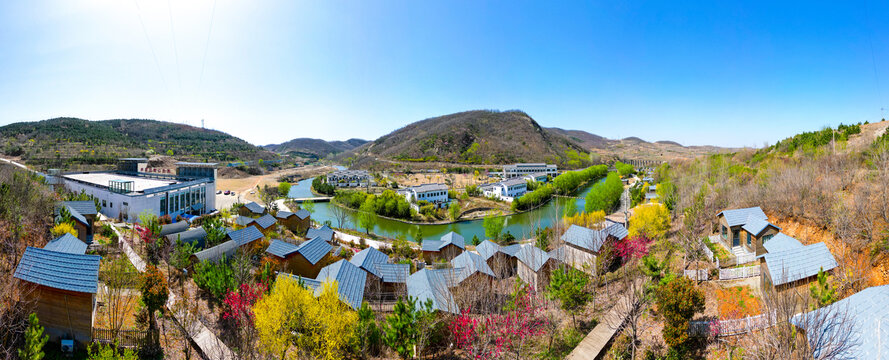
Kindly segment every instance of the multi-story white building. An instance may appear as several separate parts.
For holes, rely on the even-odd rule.
[[[520,197],[527,192],[527,181],[521,178],[515,178],[506,180],[496,183],[484,187],[484,195],[488,197],[494,197],[508,202],[512,202],[516,198]]]
[[[403,195],[408,202],[415,203],[424,200],[435,205],[437,207],[446,207],[449,202],[448,191],[447,185],[438,183],[432,184],[424,184],[399,190],[399,194]]]
[[[368,171],[364,170],[341,170],[332,172],[327,175],[327,181],[328,183],[337,187],[367,187],[370,183],[370,175]]]
[[[527,181],[539,182],[543,183],[548,181],[550,175],[544,172],[539,172],[537,173],[529,174],[522,177],[522,179],[523,179]]]
[[[176,174],[145,173],[138,171],[146,168],[147,159],[122,159],[117,171],[103,171],[59,174],[58,178],[69,191],[84,193],[98,199],[101,206],[101,213],[110,218],[118,218],[133,221],[142,212],[146,210],[158,216],[169,215],[174,218],[182,214],[201,215],[215,211],[215,195],[216,163],[177,163]]]
[[[554,177],[558,175],[558,169],[556,165],[551,165],[543,163],[518,163],[520,164],[504,165],[503,170],[503,179],[509,179],[537,173],[545,173],[546,175]]]

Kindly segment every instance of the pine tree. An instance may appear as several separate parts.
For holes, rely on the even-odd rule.
[[[812,306],[813,310],[825,306],[829,305],[837,301],[837,298],[835,290],[828,281],[828,274],[821,268],[818,273],[817,278],[817,284],[813,283],[810,287],[811,295],[815,302]]]
[[[39,321],[37,315],[34,313],[30,313],[28,321],[29,325],[25,333],[25,344],[23,348],[18,351],[19,358],[23,360],[39,360],[44,358],[44,353],[42,350],[48,339],[48,335],[44,335],[44,328],[39,325]]]

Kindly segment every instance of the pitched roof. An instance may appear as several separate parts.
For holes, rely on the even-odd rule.
[[[501,250],[501,246],[489,240],[483,240],[480,244],[476,246],[476,251],[486,260],[493,256]]]
[[[313,290],[314,296],[318,296],[322,288],[321,285],[321,281],[313,279],[287,273],[277,272],[276,282],[281,279],[291,280],[295,281],[300,282],[305,286],[305,288]]]
[[[60,209],[63,208],[67,209],[69,213],[71,218],[83,224],[88,226],[90,224],[85,217],[78,211],[74,208],[70,206],[66,205],[61,205],[61,207],[56,208],[55,213],[57,219],[60,218]]]
[[[289,217],[294,215],[294,213],[288,211],[280,210],[275,214],[275,216],[276,218],[281,219],[286,219]]]
[[[851,331],[850,338],[854,345],[838,354],[838,358],[851,359],[881,359],[886,357],[889,352],[889,331],[883,330],[889,327],[889,309],[886,305],[889,301],[889,284],[865,289],[833,304],[806,314],[797,314],[790,319],[791,323],[805,330],[806,335],[814,334],[828,339],[834,336],[833,332],[840,331]],[[849,326],[838,326],[833,322],[824,320],[841,312],[845,314]],[[818,358],[820,354],[816,352],[814,357]],[[816,330],[811,327],[820,328]]]
[[[300,254],[313,265],[317,264],[326,255],[330,253],[333,247],[326,241],[320,238],[313,238],[301,244],[296,251]]]
[[[247,226],[251,224],[254,220],[254,219],[249,217],[243,216],[238,216],[235,220],[235,224],[242,226]]]
[[[170,234],[177,233],[185,231],[189,228],[189,223],[186,221],[180,221],[174,223],[162,225],[160,231],[159,236],[166,236]]]
[[[264,229],[267,229],[277,223],[277,221],[275,217],[269,214],[266,214],[256,219],[255,218],[255,223]]]
[[[768,267],[771,280],[774,285],[781,285],[816,275],[820,269],[827,271],[838,266],[837,262],[824,243],[818,243],[810,245],[772,253],[768,253],[763,256]]]
[[[405,283],[410,273],[410,264],[390,263],[377,263],[373,265],[377,272],[381,274],[382,281],[385,283]]]
[[[717,216],[725,216],[727,222],[729,227],[744,225],[750,218],[754,219],[769,220],[760,207],[749,207],[751,208],[735,209],[725,210],[717,214]]]
[[[501,247],[500,251],[505,254],[512,257],[515,257],[522,246],[519,244],[512,244],[514,245],[504,246],[506,247]]]
[[[447,245],[452,244],[460,248],[461,249],[465,249],[465,242],[464,237],[452,231],[439,238],[442,240],[429,240],[423,241],[422,246],[422,251],[430,251],[434,252],[439,251]]]
[[[227,234],[230,239],[238,243],[238,246],[242,246],[263,238],[263,234],[259,230],[254,227],[250,226],[239,230],[232,231]]]
[[[803,247],[803,246],[798,240],[787,235],[783,233],[779,233],[767,241],[763,242],[763,246],[767,252],[772,253]]]
[[[416,193],[421,193],[433,191],[447,191],[449,187],[445,184],[439,183],[432,183],[430,184],[424,184],[407,188],[406,190],[412,190],[418,192]]]
[[[88,246],[77,238],[69,233],[66,233],[61,236],[48,242],[42,249],[58,252],[77,254],[84,254]]]
[[[304,219],[311,216],[311,214],[308,210],[304,209],[301,209],[294,213],[299,219]]]
[[[362,268],[376,276],[382,278],[382,274],[376,270],[375,264],[384,263],[388,262],[389,256],[385,254],[373,247],[369,247],[364,249],[353,256],[349,261],[353,264]]]
[[[273,239],[266,250],[266,252],[277,257],[281,258],[285,258],[289,255],[297,251],[300,246],[293,244],[277,239]]]
[[[521,177],[517,177],[513,178],[496,183],[493,185],[505,186],[507,187],[516,185],[527,184],[526,180]]]
[[[459,313],[459,309],[455,300],[448,287],[447,281],[441,272],[429,269],[422,269],[408,277],[406,284],[408,295],[417,298],[418,307],[429,299],[432,299],[433,308],[437,310],[453,313]]]
[[[576,225],[571,225],[562,236],[561,239],[566,242],[579,247],[590,250],[597,253],[607,238],[608,232],[586,228]]]
[[[761,219],[755,216],[753,216],[748,218],[742,228],[743,229],[754,236],[758,237],[764,230],[771,226],[779,231],[782,229],[764,219]]]
[[[79,213],[83,215],[97,215],[98,211],[97,213],[95,202],[91,200],[84,201],[65,201],[61,203],[75,210]]]
[[[589,265],[595,260],[595,256],[586,252],[582,251],[570,246],[563,245],[547,253],[552,258],[553,258],[578,269],[583,270],[584,265]]]
[[[101,257],[97,255],[89,255],[54,251],[46,249],[27,247],[14,273],[14,277],[29,282],[57,289],[86,293],[96,293],[98,288],[98,278],[99,266]]]
[[[251,202],[244,205],[250,212],[257,214],[261,214],[265,212],[265,207],[260,205],[255,202]]]
[[[333,231],[329,226],[325,225],[321,227],[316,229],[315,228],[311,228],[307,230],[306,237],[309,238],[320,237],[326,241],[330,242],[333,238]]]
[[[197,252],[193,255],[200,261],[211,261],[215,262],[221,259],[223,255],[227,258],[231,258],[236,252],[239,247],[238,243],[233,240],[229,240],[213,247]]]
[[[604,231],[610,235],[620,240],[621,240],[627,237],[629,233],[627,228],[622,223],[616,222],[612,222],[611,224],[607,225]]]
[[[529,245],[524,245],[517,253],[516,258],[537,273],[551,258],[547,253],[535,246]]]
[[[496,277],[493,271],[482,256],[478,254],[470,252],[463,252],[450,261],[454,268],[462,268],[462,271],[457,272],[457,277],[456,281],[458,284],[475,273],[477,272],[488,275],[492,277]]]
[[[321,270],[316,278],[319,282],[332,281],[337,281],[338,285],[338,291],[340,299],[354,309],[360,308],[364,295],[367,273],[351,263],[345,260],[341,260],[325,267]]]

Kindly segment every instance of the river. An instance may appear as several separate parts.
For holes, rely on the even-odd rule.
[[[463,236],[468,241],[477,235],[479,239],[485,239],[482,219],[466,221],[442,225],[425,225],[409,224],[389,219],[377,217],[375,228],[371,231],[376,234],[392,238],[402,237],[412,241],[417,231],[421,230],[424,239],[437,239],[448,232],[453,231]],[[593,182],[585,186],[575,195],[582,199],[555,198],[545,205],[535,210],[513,215],[500,217],[505,222],[504,233],[508,231],[519,239],[533,237],[534,229],[538,227],[548,227],[554,220],[559,219],[566,204],[570,201],[575,201],[578,210],[583,210],[585,203],[583,199],[592,187]],[[315,203],[315,208],[312,214],[313,220],[322,223],[328,220],[337,227],[337,220],[330,211],[330,207],[335,205],[324,203]],[[314,197],[310,190],[312,179],[307,179],[299,182],[292,187],[288,195],[292,198]],[[365,231],[356,227],[355,210],[348,210],[349,214],[345,222],[341,227]]]

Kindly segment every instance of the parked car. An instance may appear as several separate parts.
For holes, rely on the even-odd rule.
[[[228,195],[232,192],[228,190],[227,190],[223,193],[226,195]]]
[[[230,192],[232,193],[229,195],[234,196],[236,195],[236,192]]]
[[[216,193],[217,195],[222,194],[222,191],[220,190],[219,189]]]

